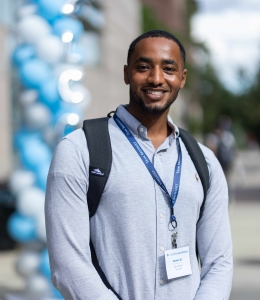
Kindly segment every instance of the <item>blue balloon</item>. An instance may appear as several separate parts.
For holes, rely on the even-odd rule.
[[[56,36],[62,37],[62,36],[65,32],[69,31],[73,33],[73,39],[76,40],[81,36],[84,30],[83,26],[81,22],[75,19],[66,17],[67,18],[64,17],[56,20],[53,25],[53,34],[58,35]]]
[[[28,169],[37,173],[38,168],[43,165],[50,165],[52,154],[50,149],[47,145],[40,141],[36,140],[32,140],[28,142],[27,142],[21,150],[20,154],[21,156],[21,160],[23,164],[24,167]]]
[[[37,168],[36,175],[36,185],[41,189],[45,191],[46,190],[47,178],[48,173],[50,164],[42,164]]]
[[[20,68],[20,78],[25,87],[30,88],[40,88],[40,87],[47,79],[51,77],[51,70],[48,64],[41,60],[37,58],[36,58],[25,61]]]
[[[87,59],[86,58],[86,51],[82,45],[78,44],[76,44],[76,47],[70,52],[72,53],[68,53],[70,54],[68,55],[72,57],[72,61],[79,64],[79,63],[81,64],[85,64]]]
[[[41,142],[41,138],[42,132],[38,131],[30,131],[23,128],[19,130],[19,131],[15,133],[14,138],[14,146],[19,150],[25,147],[32,141],[38,140],[36,141]]]
[[[53,286],[52,287],[52,291],[54,295],[54,297],[60,299],[64,299],[58,290]]]
[[[81,119],[83,116],[83,112],[77,107],[73,104],[65,102],[66,101],[61,101],[60,108],[57,112],[53,117],[53,124],[55,124],[60,121],[60,120],[62,116],[70,113],[74,113],[78,115]]]
[[[25,62],[25,61],[34,57],[35,55],[35,48],[33,45],[25,44],[26,45],[21,45],[15,49],[12,59],[13,63],[17,65],[18,66]]]
[[[55,79],[51,78],[52,79],[49,79],[42,84],[39,91],[39,95],[40,101],[46,105],[51,109],[53,113],[55,113],[59,110],[60,106],[60,102],[61,98],[58,89],[58,83]]]
[[[38,13],[44,18],[48,20],[52,20],[61,15],[63,6],[66,2],[66,0],[54,0],[56,1],[50,0],[39,0],[38,3]]]
[[[49,259],[48,251],[49,250],[45,249],[41,252],[40,257],[40,262],[39,269],[42,274],[49,279],[51,279],[51,273]]]
[[[35,220],[32,218],[26,217],[22,215],[15,212],[10,217],[7,223],[7,229],[9,234],[15,241],[20,242],[30,242],[35,240],[36,238],[36,233],[35,229],[36,225]]]

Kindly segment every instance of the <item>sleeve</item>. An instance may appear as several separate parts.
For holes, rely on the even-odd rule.
[[[205,155],[210,171],[210,188],[209,188],[202,217],[198,223],[197,230],[197,241],[199,254],[201,261],[201,282],[194,300],[228,300],[231,291],[233,271],[232,242],[228,210],[228,190],[226,180],[224,174],[220,165],[213,153],[207,149],[206,155]]]
[[[105,286],[92,264],[89,245],[90,235],[88,207],[86,197],[86,193],[88,186],[88,154],[86,149],[86,157],[83,157],[80,150],[74,143],[67,139],[63,139],[58,146],[54,154],[48,176],[45,207],[47,242],[49,254],[52,278],[52,282],[66,300],[116,300],[117,298],[112,291]]]

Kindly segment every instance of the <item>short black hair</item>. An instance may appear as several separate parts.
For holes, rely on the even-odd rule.
[[[184,48],[180,41],[172,34],[166,31],[160,30],[152,30],[147,32],[146,32],[137,37],[135,40],[133,40],[129,47],[127,58],[127,64],[129,64],[129,62],[130,58],[134,51],[137,43],[143,39],[153,37],[162,37],[173,41],[179,46],[181,57],[183,62],[183,66],[185,66],[186,57],[186,53]]]

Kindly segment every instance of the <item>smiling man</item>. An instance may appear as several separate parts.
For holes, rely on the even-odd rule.
[[[181,131],[168,116],[170,106],[176,100],[179,90],[184,87],[187,73],[185,66],[185,50],[179,41],[168,32],[156,30],[145,33],[132,42],[129,49],[127,63],[124,69],[124,81],[130,88],[130,97],[128,105],[118,107],[114,117],[109,120],[108,128],[112,149],[112,159],[111,170],[96,213],[89,219],[87,197],[91,173],[97,176],[103,176],[104,172],[97,167],[90,172],[90,157],[88,148],[91,141],[86,141],[83,129],[76,130],[61,141],[55,152],[49,173],[46,197],[46,218],[47,236],[53,283],[66,300],[72,299],[89,300],[152,300],[225,300],[229,299],[232,277],[232,246],[228,215],[228,197],[226,181],[221,167],[211,151],[202,145],[197,146],[204,155],[206,168],[209,173],[209,188],[204,192],[201,175],[197,170],[182,138]],[[93,265],[93,248],[95,250],[99,271]],[[89,244],[91,238],[92,256]],[[200,268],[197,255],[202,263]]]

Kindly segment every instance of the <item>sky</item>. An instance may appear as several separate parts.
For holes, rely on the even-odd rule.
[[[260,62],[260,0],[197,0],[199,7],[199,11],[193,18],[191,24],[192,31],[191,33],[194,40],[200,42],[204,42],[211,54],[210,59],[216,70],[219,78],[228,89],[236,93],[240,93],[244,87],[243,83],[238,78],[238,72],[241,68],[252,83]]]

